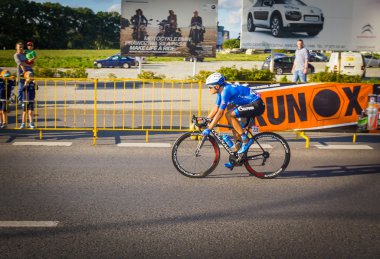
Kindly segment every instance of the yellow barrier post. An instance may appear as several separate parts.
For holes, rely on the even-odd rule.
[[[94,118],[93,139],[93,145],[96,145],[97,135],[97,93],[98,79],[95,79],[94,82]]]
[[[308,137],[306,136],[304,131],[301,131],[301,132],[300,136],[306,140],[305,147],[308,148],[309,148],[309,145],[310,141]]]
[[[304,131],[299,131],[297,130],[295,131],[296,135],[296,140],[300,139],[299,138],[299,136],[300,136],[306,140],[305,147],[308,148],[309,148],[310,142],[310,141],[309,137],[306,136]]]
[[[356,133],[353,134],[353,138],[352,142],[355,143],[356,143]]]
[[[201,116],[202,112],[202,81],[198,81],[199,90],[198,97],[198,116]]]

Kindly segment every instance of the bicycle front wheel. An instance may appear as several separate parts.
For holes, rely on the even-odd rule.
[[[201,178],[206,176],[212,172],[217,166],[219,162],[220,158],[220,150],[218,145],[214,137],[210,136],[204,141],[203,145],[201,145],[203,138],[202,134],[199,132],[188,132],[183,135],[177,139],[173,146],[172,153],[172,160],[175,167],[180,173],[188,177],[197,178]]]
[[[275,133],[269,132],[265,132],[257,134],[253,138],[253,143],[247,152],[247,156],[246,160],[244,164],[247,170],[253,175],[260,178],[273,178],[277,176],[284,171],[287,167],[289,163],[290,159],[290,148],[288,144],[284,138],[279,135]]]

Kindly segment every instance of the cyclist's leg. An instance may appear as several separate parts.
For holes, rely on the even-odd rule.
[[[233,122],[234,124],[236,120],[240,126],[240,124],[238,120],[237,121],[236,115],[233,109],[229,109],[231,110],[227,110],[226,114],[226,118],[228,122],[229,125],[233,126],[232,132],[234,137],[235,141],[241,140],[239,132],[237,131],[233,125]],[[244,130],[240,131],[243,132],[243,131]]]
[[[237,107],[234,111],[238,118],[239,117],[244,117],[248,119],[252,117],[258,116],[262,114],[265,110],[265,106],[262,100],[261,99],[246,105]],[[240,154],[245,153],[253,142],[253,140],[246,135],[243,130],[241,131],[243,131],[241,135],[243,143],[241,147],[238,152]],[[240,128],[242,127],[239,124]]]

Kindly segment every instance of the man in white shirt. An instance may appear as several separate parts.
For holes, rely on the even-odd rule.
[[[309,52],[304,46],[303,41],[302,39],[298,39],[297,44],[297,49],[295,53],[295,58],[292,69],[293,77],[293,82],[297,82],[299,78],[300,79],[302,83],[306,83],[306,77],[308,69],[308,64]]]

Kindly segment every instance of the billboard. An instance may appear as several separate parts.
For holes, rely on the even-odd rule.
[[[241,43],[241,48],[264,49],[296,49],[296,42],[299,38],[304,40],[305,46],[309,49],[342,51],[346,50],[365,51],[380,51],[380,15],[377,14],[380,9],[380,0],[262,0],[243,0]]]
[[[280,86],[274,85],[252,86],[251,88],[260,92],[266,105],[266,109],[263,115],[256,117],[256,125],[260,126],[260,131],[278,131],[308,129],[321,129],[339,127],[352,125],[356,125],[360,114],[367,107],[368,99],[368,95],[373,92],[373,85],[360,83],[312,83],[306,84]],[[220,123],[226,123],[224,116]]]
[[[188,56],[201,57],[215,57],[216,53],[218,0],[122,0],[121,11],[122,15],[120,36],[121,50],[122,55],[149,56],[177,56],[184,57]]]

